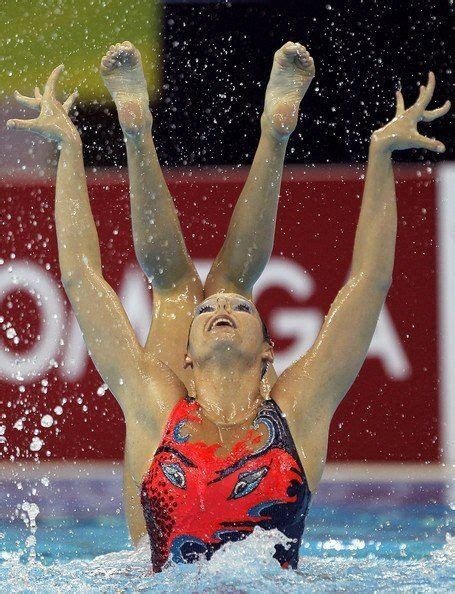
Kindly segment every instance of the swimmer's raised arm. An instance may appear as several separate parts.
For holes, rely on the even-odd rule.
[[[82,143],[78,132],[68,114],[77,95],[76,91],[61,105],[55,97],[57,80],[64,68],[61,64],[53,70],[46,84],[42,96],[38,87],[35,88],[35,98],[28,98],[15,91],[15,98],[23,105],[40,111],[39,116],[31,120],[8,120],[7,127],[36,133],[48,139],[59,143],[61,151],[58,165],[56,189],[56,217],[61,240],[65,234],[64,226],[59,224],[59,214],[65,201],[74,210],[74,220],[69,222],[78,223],[71,226],[71,232],[66,234],[65,244],[59,244],[59,260],[62,277],[70,277],[74,269],[80,268],[84,261],[92,267],[101,269],[100,253],[97,233],[91,211],[87,192],[84,167],[82,159]]]
[[[75,97],[75,93],[62,105],[55,99],[55,85],[64,66],[58,66],[52,73],[47,82],[42,96],[36,91],[34,99],[16,94],[16,98],[23,104],[40,109],[40,115],[34,120],[8,120],[7,127],[35,132],[59,143],[60,155],[57,174],[55,214],[61,279],[74,310],[92,358],[99,372],[117,398],[125,413],[135,407],[135,400],[143,400],[145,387],[147,392],[165,399],[173,389],[175,377],[162,363],[146,356],[136,337],[118,297],[102,275],[99,241],[89,201],[82,154],[82,143],[77,130],[67,114]]]
[[[241,294],[251,299],[253,286],[260,276],[266,265],[272,252],[278,203],[284,159],[288,140],[297,123],[299,105],[315,74],[315,69],[313,60],[305,47],[298,43],[288,42],[275,53],[271,75],[266,91],[264,110],[261,119],[261,134],[259,144],[247,180],[235,207],[230,223],[226,239],[211,269],[204,287],[206,297],[222,290]]]
[[[397,221],[395,190],[391,157],[393,150],[424,148],[441,153],[446,149],[441,142],[421,135],[417,130],[417,123],[421,121],[431,121],[447,113],[450,107],[449,101],[436,110],[425,110],[433,95],[435,82],[434,75],[430,72],[427,87],[422,86],[417,102],[405,111],[402,93],[397,91],[397,104],[396,115],[387,125],[373,133],[370,146],[368,166],[360,215],[357,228],[352,263],[349,278],[334,301],[312,348],[299,360],[281,375],[274,388],[273,397],[302,419],[309,410],[316,411],[321,419],[325,416],[329,419],[355,379],[366,356],[380,312],[392,280]]]

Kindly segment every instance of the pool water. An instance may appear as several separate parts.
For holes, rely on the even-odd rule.
[[[53,594],[57,592],[87,593],[92,592],[216,592],[246,593],[259,591],[263,593],[276,592],[455,592],[455,537],[450,536],[453,532],[453,511],[445,505],[381,506],[314,506],[310,509],[298,570],[282,570],[271,557],[278,534],[257,530],[242,543],[229,543],[209,560],[189,565],[173,565],[160,574],[150,574],[149,551],[144,547],[134,550],[129,541],[125,521],[120,515],[99,517],[89,520],[65,519],[37,519],[36,546],[30,548],[30,531],[20,519],[0,522],[0,592]],[[35,548],[36,559],[30,558],[30,551]]]

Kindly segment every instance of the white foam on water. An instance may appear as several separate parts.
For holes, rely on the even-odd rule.
[[[448,535],[444,547],[420,559],[401,559],[380,557],[372,553],[363,558],[356,557],[356,551],[363,548],[347,544],[351,556],[338,556],[331,551],[331,556],[302,556],[297,570],[282,570],[271,557],[276,542],[284,538],[279,532],[257,529],[244,542],[228,543],[213,556],[211,560],[185,565],[172,564],[159,574],[151,574],[149,546],[145,540],[135,549],[105,554],[90,560],[74,560],[67,562],[57,562],[47,566],[37,561],[27,564],[21,563],[19,553],[1,553],[0,558],[3,562],[0,566],[0,592],[49,594],[70,592],[76,594],[119,592],[190,593],[222,592],[235,594],[257,592],[263,594],[285,592],[292,594],[311,592],[372,592],[376,591],[422,593],[448,592],[453,589],[455,538]]]

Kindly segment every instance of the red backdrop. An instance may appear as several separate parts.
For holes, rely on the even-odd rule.
[[[125,430],[119,409],[110,393],[99,389],[103,382],[82,348],[59,277],[53,209],[54,186],[46,182],[14,178],[0,181],[2,232],[0,278],[3,351],[0,366],[4,458],[88,459],[121,457]],[[329,458],[333,460],[438,460],[438,362],[435,253],[435,184],[431,172],[416,167],[397,170],[399,222],[394,280],[373,346],[357,380],[337,412],[331,431]],[[282,366],[310,340],[348,273],[363,185],[363,170],[336,167],[300,168],[288,168],[284,177],[273,260],[258,295],[258,307],[269,326]],[[89,191],[99,233],[105,277],[121,293],[135,313],[135,328],[146,333],[152,293],[139,273],[132,246],[127,179],[115,171],[100,171],[89,174]],[[168,171],[168,180],[180,214],[184,233],[191,255],[207,266],[221,245],[233,207],[245,177],[245,171],[183,170]],[[33,354],[32,377],[27,375],[17,355]]]

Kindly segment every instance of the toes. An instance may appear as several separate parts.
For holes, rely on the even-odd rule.
[[[305,66],[308,66],[313,65],[314,61],[312,57],[308,54],[298,54],[299,61]]]
[[[303,65],[309,65],[312,61],[312,59],[309,53],[307,52],[297,52],[297,56],[300,61]]]
[[[300,45],[294,42],[289,41],[281,47],[279,51],[281,50],[286,56],[295,56],[297,53]]]
[[[112,70],[118,67],[119,63],[114,59],[109,57],[104,57],[101,61],[101,66],[106,69],[108,70]]]
[[[311,57],[309,52],[306,47],[298,43],[297,46],[297,53],[299,57],[302,61],[310,61]]]
[[[127,42],[126,44],[125,42],[121,44],[117,44],[114,48],[114,49],[109,52],[110,55],[115,57],[116,58],[121,57],[119,56],[132,55],[134,52],[134,47],[131,43]]]
[[[140,62],[140,54],[129,40],[124,41],[124,42],[111,45],[107,53],[102,57],[101,64],[104,68],[113,69],[122,66],[129,66],[133,67]]]
[[[293,42],[289,41],[280,48],[282,50],[286,53],[290,53],[294,54],[299,51],[303,52],[307,52],[307,51],[306,47],[298,42]]]
[[[289,41],[281,47],[275,54],[276,57],[285,57],[287,60],[292,61],[296,58],[305,66],[309,66],[312,65],[312,59],[306,47],[299,43]]]

